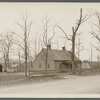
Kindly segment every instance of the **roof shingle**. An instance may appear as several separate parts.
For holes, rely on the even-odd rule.
[[[71,60],[71,52],[66,50],[67,51],[62,50],[58,50],[53,49],[49,50],[48,51],[49,55],[53,57],[55,61],[56,60],[61,60],[62,61]],[[75,55],[75,60],[80,60],[76,57]],[[46,52],[46,49],[43,50]]]

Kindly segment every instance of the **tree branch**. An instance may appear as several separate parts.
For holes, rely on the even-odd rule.
[[[55,31],[54,28],[57,26],[54,26],[53,28],[53,36],[48,40],[48,44],[54,37],[55,35]]]
[[[63,32],[68,40],[72,41],[72,39],[68,37],[64,30],[58,25],[57,25],[59,29]]]

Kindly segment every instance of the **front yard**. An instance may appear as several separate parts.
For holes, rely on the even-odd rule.
[[[73,75],[66,76],[62,76],[65,78],[61,80],[62,79],[57,79],[57,77],[42,77],[34,78],[36,77],[32,78],[24,78],[24,75],[18,75],[19,76],[16,75],[17,74],[13,75],[11,73],[7,74],[11,77],[12,76],[14,76],[13,79],[13,81],[11,81],[11,78],[6,80],[8,80],[8,82],[4,80],[4,84],[0,80],[0,86],[1,86],[2,83],[2,86],[7,86],[7,83],[9,87],[0,87],[0,91],[0,96],[3,96],[18,97],[16,98],[21,97],[34,97],[36,93],[37,97],[40,95],[41,95],[45,97],[47,95],[51,95],[48,97],[51,97],[56,94],[58,95],[56,96],[59,96],[65,94],[67,98],[67,94],[93,94],[91,95],[96,94],[100,94],[100,73],[99,75],[78,76],[71,76]],[[19,77],[20,76],[19,80],[18,78],[14,78],[15,76]],[[6,73],[5,77],[7,75]],[[12,86],[12,87],[9,86],[13,85]],[[20,84],[22,85],[19,85]]]
[[[94,72],[92,71],[93,72],[86,70],[88,72],[86,73],[87,72],[83,73],[82,71],[81,75],[76,75],[78,74],[74,75],[68,75],[68,73],[56,73],[56,75],[44,76],[37,76],[39,75],[35,76],[27,77],[26,79],[25,74],[24,72],[18,73],[14,72],[16,73],[11,73],[1,72],[0,75],[0,87],[5,87],[20,85],[32,83],[36,83],[37,81],[37,83],[51,81],[60,80],[73,77],[80,77],[85,75],[85,77],[90,76],[100,75],[100,71],[99,70]]]
[[[48,77],[41,76],[37,76],[31,77],[33,76],[26,78],[24,73],[9,73],[3,72],[1,73],[0,74],[0,87],[10,86],[14,85],[27,84],[31,83],[34,82],[32,83],[37,82],[42,82],[47,81],[54,80],[63,79],[57,76],[46,76]]]

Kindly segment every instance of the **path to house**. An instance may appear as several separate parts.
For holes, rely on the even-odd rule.
[[[66,77],[66,79],[60,80],[51,81],[47,82],[36,83],[32,83],[24,85],[21,85],[9,87],[1,88],[0,91],[0,95],[5,94],[10,94],[8,95],[16,94],[16,96],[17,96],[21,94],[30,94],[34,96],[36,94],[46,94],[44,95],[49,94],[93,94],[91,93],[96,94],[96,93],[99,94],[100,92],[100,75],[96,75],[94,76],[83,76],[69,77],[71,78]]]

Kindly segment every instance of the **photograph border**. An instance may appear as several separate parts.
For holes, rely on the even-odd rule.
[[[17,94],[16,97],[12,98],[14,97],[4,97],[6,96],[0,97],[0,100],[99,100],[100,96],[97,95],[95,96],[91,94],[89,94],[91,95],[86,97],[88,98],[84,97],[81,97],[77,95],[73,95],[73,99],[72,96],[70,99],[70,95],[68,98],[64,97],[61,97],[55,98],[51,96],[50,98],[43,98],[45,97],[41,98],[36,98],[38,97],[34,98],[28,98],[27,97],[25,98],[20,97],[22,98],[18,97],[17,98]],[[41,2],[52,3],[50,2],[55,3],[100,3],[100,0],[0,0],[0,2],[4,3],[8,3],[12,2],[13,3],[18,3],[16,2],[20,3],[22,2],[29,3],[27,2],[38,3],[43,3]]]

